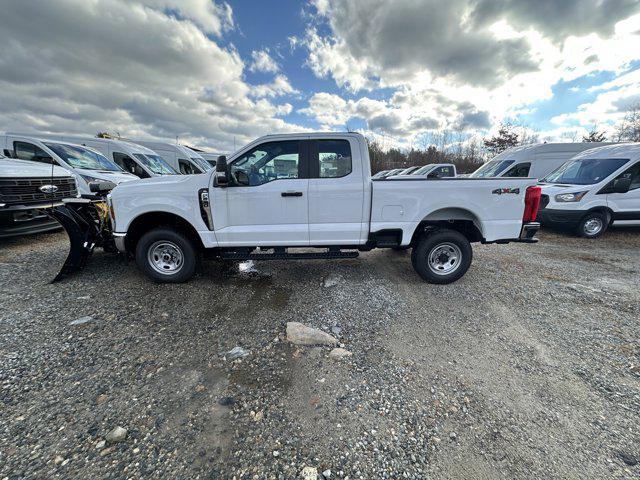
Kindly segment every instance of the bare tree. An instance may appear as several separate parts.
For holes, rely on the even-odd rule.
[[[595,124],[594,127],[589,131],[587,135],[583,135],[582,142],[588,143],[589,142],[606,142],[607,139],[605,131],[599,131]]]
[[[508,122],[503,122],[499,129],[498,134],[488,139],[484,139],[484,145],[488,152],[493,155],[496,155],[508,149],[520,144],[519,136],[514,125]]]
[[[631,106],[627,111],[625,115],[616,128],[617,141],[640,142],[640,102]]]

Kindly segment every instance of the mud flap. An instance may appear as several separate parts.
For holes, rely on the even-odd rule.
[[[100,228],[91,218],[87,219],[77,210],[71,205],[61,205],[44,211],[51,217],[58,221],[67,233],[70,241],[70,250],[63,266],[51,283],[56,282],[75,272],[83,269],[96,244],[96,242],[100,236]]]

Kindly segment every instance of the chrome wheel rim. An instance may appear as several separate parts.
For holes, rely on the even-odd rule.
[[[182,269],[184,262],[184,256],[180,247],[175,243],[168,241],[158,241],[151,245],[148,251],[148,262],[155,271],[164,275],[171,275],[177,273]]]
[[[448,275],[456,271],[459,267],[462,257],[462,253],[459,247],[453,243],[447,242],[435,246],[428,254],[428,264],[431,271],[437,275]]]
[[[584,230],[587,235],[596,235],[601,231],[603,227],[603,223],[601,219],[593,217],[587,220],[584,224]]]

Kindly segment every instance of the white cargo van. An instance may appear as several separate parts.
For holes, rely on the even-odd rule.
[[[582,152],[542,179],[542,194],[538,219],[543,225],[574,229],[578,235],[588,238],[595,238],[603,234],[611,224],[640,224],[640,143],[630,143],[602,147]]]
[[[500,153],[477,170],[468,176],[470,178],[509,177],[517,177],[542,178],[557,168],[579,152],[610,144],[590,142],[592,143],[550,143],[526,145],[512,148]]]
[[[187,147],[182,145],[163,142],[140,140],[131,140],[137,144],[148,148],[152,150],[165,160],[171,166],[182,174],[196,174],[203,173],[212,169],[212,166],[205,160],[198,153]]]
[[[124,170],[141,178],[148,178],[157,176],[177,174],[179,173],[169,165],[159,156],[152,150],[128,141],[120,139],[113,139],[83,136],[56,135],[44,134],[33,134],[32,136],[43,139],[51,139],[90,147],[98,151],[110,160],[114,162]]]
[[[90,194],[89,182],[111,182],[115,184],[132,180],[138,180],[137,176],[126,172],[116,164],[94,149],[81,145],[50,139],[41,139],[33,137],[8,134],[0,136],[0,146],[5,156],[12,158],[39,162],[49,164],[57,165],[74,174],[79,192],[83,194]]]

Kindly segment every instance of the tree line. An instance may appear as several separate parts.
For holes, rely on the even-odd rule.
[[[475,171],[482,163],[509,148],[540,142],[539,135],[522,126],[509,121],[501,122],[497,135],[480,140],[474,137],[470,137],[462,132],[455,132],[444,130],[433,132],[420,136],[416,145],[412,145],[409,149],[386,148],[385,140],[369,139],[369,151],[373,174],[384,170],[436,163],[453,163],[459,173],[469,173]],[[630,107],[610,135],[596,126],[580,139],[577,134],[572,137],[567,137],[568,141],[597,142],[640,142],[640,102]]]

